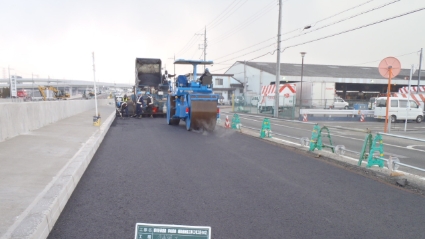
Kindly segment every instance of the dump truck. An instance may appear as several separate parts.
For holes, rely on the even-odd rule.
[[[192,130],[200,130],[213,131],[215,128],[217,119],[219,118],[219,112],[218,103],[219,95],[213,93],[212,75],[206,70],[199,80],[197,78],[197,65],[209,65],[214,63],[212,61],[190,60],[179,59],[174,62],[174,64],[189,64],[193,65],[193,78],[190,82],[186,75],[179,75],[175,83],[171,87],[171,92],[167,98],[167,105],[166,109],[167,113],[167,123],[170,125],[179,125],[180,121],[183,120],[188,131]]]
[[[275,84],[270,84],[272,85],[262,86],[260,98],[258,104],[258,109],[260,113],[265,111],[269,111],[274,112],[275,98],[276,87]],[[279,87],[279,111],[282,111],[286,107],[294,107],[296,98],[296,84],[280,84]]]
[[[136,58],[135,65],[135,81],[134,94],[132,98],[137,98],[137,92],[141,92],[144,96],[146,93],[150,93],[153,97],[154,102],[154,106],[151,112],[144,112],[144,115],[153,115],[153,117],[164,117],[166,112],[163,110],[166,103],[169,87],[169,81],[163,81],[163,76],[161,72],[161,59],[151,58]]]

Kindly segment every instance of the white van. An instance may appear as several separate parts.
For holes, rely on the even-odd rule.
[[[415,101],[411,99],[409,101],[405,98],[391,97],[390,96],[389,101],[390,102],[389,107],[388,114],[390,118],[392,123],[396,122],[398,120],[405,120],[407,117],[407,120],[416,120],[417,123],[421,123],[423,119],[423,112],[419,105]],[[376,107],[374,113],[374,117],[378,119],[385,119],[386,115],[386,103],[387,97],[380,97],[376,99]]]

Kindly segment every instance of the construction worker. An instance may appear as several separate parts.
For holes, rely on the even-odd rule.
[[[142,110],[144,105],[142,93],[140,92],[137,93],[136,108],[136,114],[131,117],[137,117],[142,118],[142,116],[143,110]]]
[[[147,107],[146,108],[146,112],[151,114],[151,118],[153,118],[152,112],[153,110],[153,99],[152,95],[148,92],[145,94],[147,95],[147,99],[146,103]]]
[[[206,68],[203,74],[203,76],[202,74],[200,78],[199,81],[200,79],[200,83],[201,85],[205,85],[212,84],[210,83],[211,79],[207,80],[207,78],[211,78],[212,74],[211,76],[211,73],[210,73],[208,68]]]
[[[128,106],[127,108],[128,103],[127,103],[129,99],[127,95],[125,94],[123,98],[123,103],[125,103],[125,116],[128,117],[129,116],[128,111]]]

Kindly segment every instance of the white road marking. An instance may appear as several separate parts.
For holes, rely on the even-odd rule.
[[[425,145],[409,145],[411,146],[406,146],[406,148],[410,149],[414,149],[414,147],[425,147]],[[416,148],[415,150],[417,150]]]
[[[383,144],[385,145],[398,148],[405,148],[421,152],[425,152],[425,150],[416,149],[414,148],[410,148],[402,146],[394,145],[386,143]],[[344,138],[359,141],[364,141],[363,139],[359,139],[351,137],[345,136],[341,136],[343,135],[333,133],[332,136]],[[281,127],[289,128],[299,130],[308,131],[310,130],[307,130],[299,128],[289,126],[276,124],[271,124],[273,125]],[[261,120],[249,119],[250,118],[239,117],[242,119],[258,122],[262,122]],[[393,153],[387,152],[387,154],[396,155]],[[406,158],[408,158],[404,156],[402,156],[400,157]]]

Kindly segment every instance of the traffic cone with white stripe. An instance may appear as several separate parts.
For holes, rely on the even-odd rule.
[[[229,116],[226,116],[225,127],[226,128],[230,128],[230,123],[228,117]]]
[[[307,115],[308,114],[304,114],[303,117],[303,122],[308,122]]]
[[[360,122],[364,122],[365,121],[363,112],[360,117]]]

